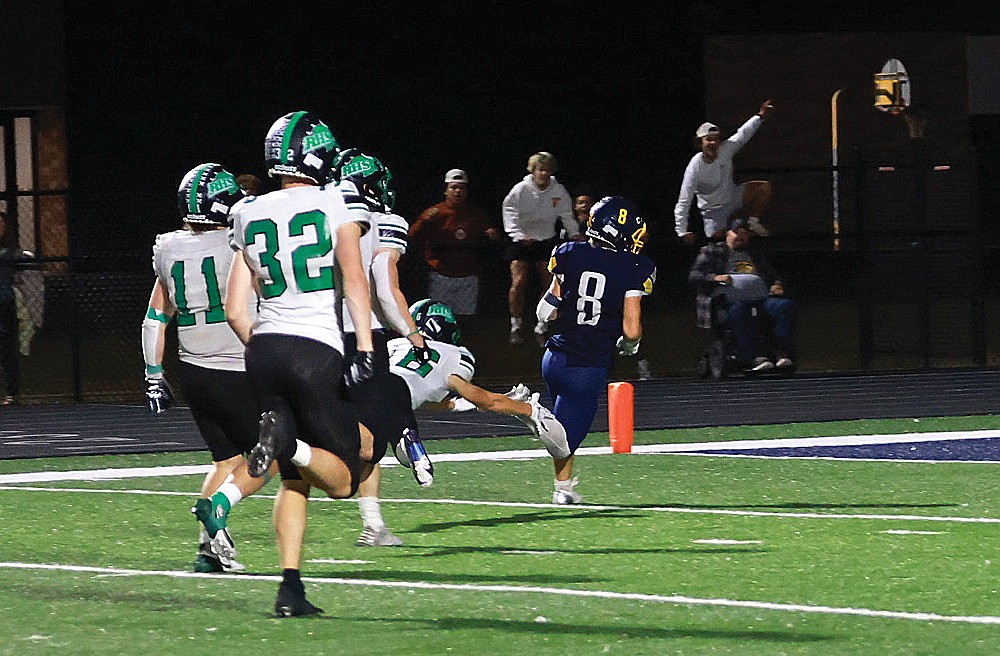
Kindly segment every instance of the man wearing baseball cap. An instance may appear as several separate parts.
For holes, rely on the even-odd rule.
[[[733,157],[748,142],[761,126],[764,119],[775,107],[770,99],[761,104],[759,111],[743,124],[732,136],[724,140],[718,126],[708,122],[702,123],[694,133],[700,151],[691,158],[685,170],[674,213],[676,234],[688,245],[693,245],[697,237],[688,229],[690,206],[695,199],[703,221],[705,235],[711,240],[723,239],[729,221],[736,216],[745,217],[752,232],[765,237],[767,232],[758,219],[770,200],[771,186],[768,181],[752,181],[737,185],[733,179]]]
[[[751,245],[753,235],[746,218],[736,218],[729,225],[723,241],[709,243],[701,248],[689,273],[688,281],[697,289],[697,321],[700,328],[712,328],[712,300],[721,293],[725,298],[724,324],[733,332],[736,344],[737,365],[752,375],[777,370],[791,371],[794,366],[795,349],[794,340],[795,306],[792,300],[786,296],[784,282],[762,253]],[[771,323],[771,341],[764,350],[758,342],[758,319],[765,315]]]
[[[447,171],[444,177],[444,200],[423,211],[410,229],[409,237],[422,251],[423,256],[430,269],[428,276],[428,296],[449,306],[456,315],[475,315],[478,308],[479,276],[482,271],[484,246],[489,242],[498,240],[500,236],[493,220],[480,208],[468,202],[468,175],[463,169],[454,168]]]

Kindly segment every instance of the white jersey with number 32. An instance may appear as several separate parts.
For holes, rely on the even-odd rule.
[[[253,334],[276,333],[302,336],[326,343],[343,354],[343,341],[337,318],[337,300],[335,296],[335,252],[338,226],[352,220],[340,193],[332,187],[294,186],[238,202],[231,212],[232,223],[231,242],[234,248],[244,251],[248,263],[256,279],[260,294],[259,313],[253,328]]]

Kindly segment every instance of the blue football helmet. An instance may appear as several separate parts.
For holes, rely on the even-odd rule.
[[[460,331],[454,314],[448,306],[432,299],[424,299],[411,304],[409,311],[416,325],[418,331],[426,337],[433,340],[458,345],[460,338]]]
[[[183,178],[178,189],[178,207],[183,221],[192,224],[219,225],[228,226],[228,216],[231,209],[237,202],[245,197],[234,176],[217,163],[203,163],[190,170]]]
[[[586,234],[596,245],[611,250],[639,254],[645,244],[646,224],[637,206],[629,200],[619,196],[606,196],[591,207]]]
[[[285,176],[309,180],[319,184],[326,184],[331,178],[333,168],[340,151],[340,146],[328,126],[315,115],[305,111],[298,111],[286,114],[275,121],[267,133],[264,144],[264,153],[269,176]]]
[[[337,159],[334,170],[334,176],[336,180],[353,182],[358,191],[362,195],[365,202],[371,210],[389,214],[395,206],[395,195],[391,188],[392,175],[389,169],[376,157],[365,154],[358,149],[352,148],[341,152]]]

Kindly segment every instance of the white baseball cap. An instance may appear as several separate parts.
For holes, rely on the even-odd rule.
[[[466,172],[460,169],[451,169],[445,174],[445,178],[444,180],[446,184],[454,182],[466,184],[468,183],[468,178]]]
[[[698,127],[696,131],[696,137],[701,138],[707,136],[711,134],[717,134],[720,132],[717,126],[709,122],[705,122]]]

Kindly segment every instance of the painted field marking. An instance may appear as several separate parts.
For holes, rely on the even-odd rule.
[[[846,446],[1000,438],[1000,430],[911,433],[887,435],[864,435],[791,438],[641,445],[633,445],[633,454],[681,454],[725,450],[748,450],[832,446]],[[112,468],[93,470],[13,473],[0,475],[0,484],[49,482],[72,480],[113,480],[131,478],[175,476],[203,474],[209,470],[209,465],[180,465],[154,467]],[[484,452],[432,454],[434,463],[489,461],[524,460],[550,457],[545,449],[528,449]],[[576,455],[608,455],[612,453],[610,446],[584,447],[577,450]],[[879,462],[915,463],[920,461],[904,460],[874,459]],[[386,467],[400,466],[388,458],[381,466]],[[963,463],[967,461],[926,461]]]
[[[955,616],[924,612],[891,611],[861,608],[795,604],[719,598],[700,598],[677,595],[663,595],[592,590],[581,590],[536,586],[516,586],[432,583],[420,581],[384,581],[378,580],[323,577],[302,577],[302,581],[320,584],[412,589],[556,595],[574,597],[646,602],[654,602],[693,606],[710,606],[793,612],[813,614],[841,615],[891,619],[991,625],[1000,625],[1000,616]],[[281,577],[276,575],[239,574],[228,576],[181,571],[121,569],[114,568],[10,562],[0,562],[0,568],[7,569],[60,571],[101,575],[138,576],[153,576],[186,579],[206,579],[218,582],[251,580],[256,581],[281,582]]]
[[[944,534],[943,532],[933,531],[920,531],[896,529],[891,529],[882,531],[880,533],[895,535],[939,535]]]
[[[989,524],[1000,524],[1000,518],[982,517],[936,516],[884,514],[859,514],[749,511],[725,509],[641,506],[581,504],[575,504],[569,508],[565,505],[546,503],[486,501],[438,498],[434,499],[414,498],[380,498],[382,504],[395,503],[459,505],[511,508],[546,509],[601,511],[644,511],[686,514],[698,514],[755,517],[771,517],[809,519],[848,519],[920,521]],[[15,491],[72,493],[151,495],[195,497],[193,492],[186,492],[131,489],[125,490],[85,488],[31,487],[25,486],[0,485],[0,491]],[[320,503],[329,502],[346,503],[357,503],[352,499],[331,499],[327,497],[309,498],[309,502]],[[251,499],[275,499],[274,495],[254,494]]]

